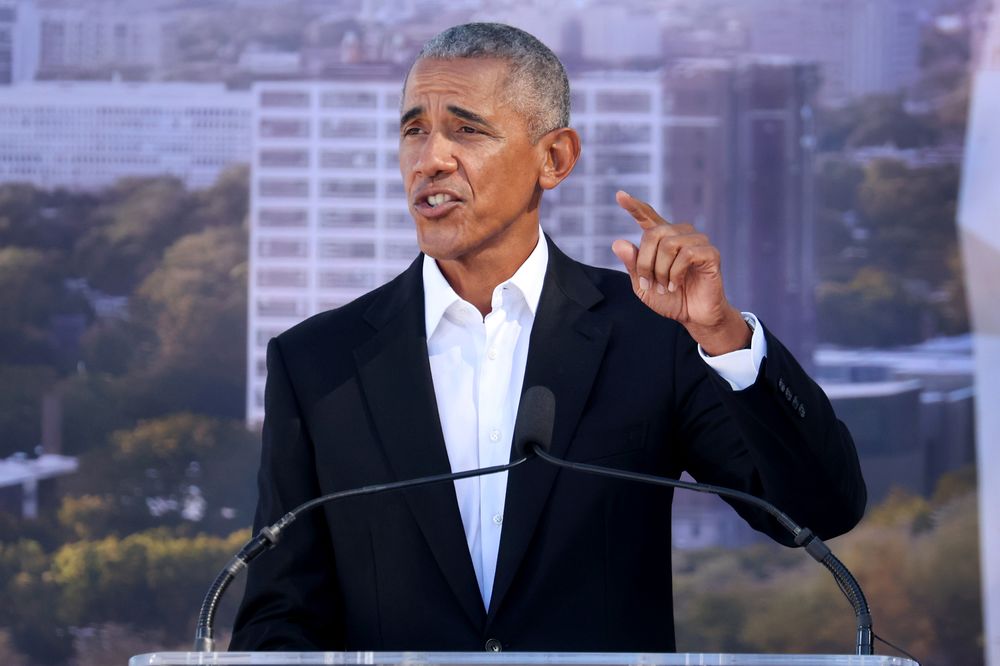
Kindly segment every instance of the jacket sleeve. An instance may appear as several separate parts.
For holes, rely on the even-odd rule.
[[[284,531],[277,546],[260,556],[249,566],[245,593],[236,617],[230,650],[343,650],[342,603],[336,580],[336,562],[322,510],[317,509],[302,515]],[[312,442],[303,421],[300,407],[284,361],[278,339],[271,339],[267,351],[268,374],[265,391],[265,416],[262,433],[262,450],[258,481],[259,498],[253,526],[254,534],[300,504],[320,495]]]
[[[767,353],[754,384],[738,392],[699,359],[694,342],[685,332],[678,336],[677,373],[679,435],[683,445],[683,467],[699,481],[741,490],[770,501],[801,525],[826,539],[848,532],[861,519],[868,498],[853,440],[846,426],[838,420],[827,397],[782,344],[765,328]],[[792,536],[765,512],[734,500],[730,503],[752,526],[784,544],[793,545]]]

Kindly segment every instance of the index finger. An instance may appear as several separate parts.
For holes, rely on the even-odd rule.
[[[647,230],[663,225],[670,224],[665,220],[647,203],[636,198],[624,191],[618,190],[615,196],[617,204],[631,215],[636,221],[642,229]]]

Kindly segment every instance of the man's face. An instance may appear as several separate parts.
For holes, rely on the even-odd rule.
[[[533,145],[523,116],[506,104],[508,64],[496,59],[419,60],[410,71],[403,97],[399,154],[400,168],[421,251],[439,260],[471,261],[488,251],[493,257],[520,254],[534,246],[538,228],[539,174],[545,160],[545,150],[539,143]]]

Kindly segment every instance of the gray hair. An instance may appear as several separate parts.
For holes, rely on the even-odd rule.
[[[424,45],[415,61],[430,59],[494,58],[509,62],[508,90],[510,97],[509,102],[526,118],[529,133],[535,142],[548,131],[568,126],[570,121],[570,94],[568,78],[564,67],[556,55],[539,40],[527,32],[508,25],[496,23],[469,23],[449,28],[435,36]]]

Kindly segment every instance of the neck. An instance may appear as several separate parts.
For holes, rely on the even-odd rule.
[[[451,260],[436,260],[443,275],[459,297],[475,306],[484,317],[492,311],[492,296],[495,288],[513,276],[535,248],[538,242],[543,242],[536,232],[533,238],[515,247],[507,245],[494,252],[484,251],[474,257]]]

